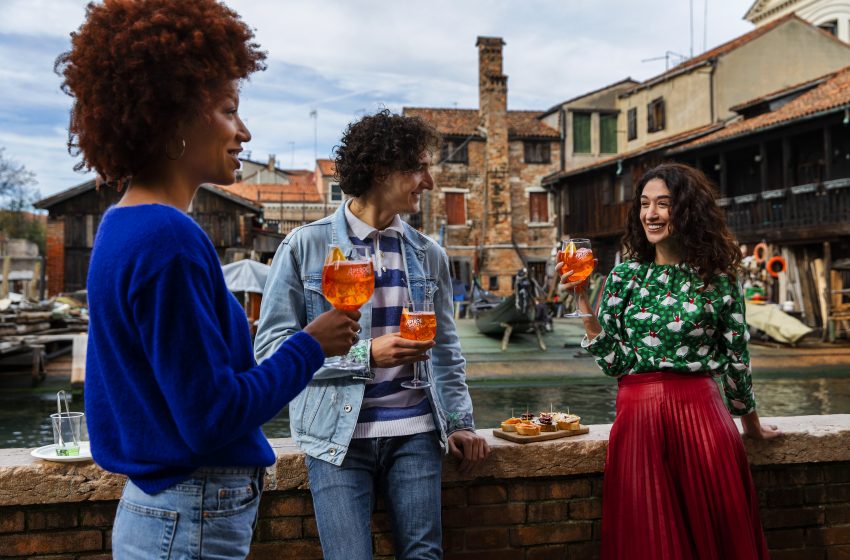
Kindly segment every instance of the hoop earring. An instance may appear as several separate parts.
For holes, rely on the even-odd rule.
[[[172,155],[169,149],[171,142],[170,138],[165,144],[165,153],[166,157],[170,160],[175,161],[179,159],[184,155],[186,148],[186,143],[185,139],[181,138],[179,139],[180,145],[180,152],[176,155]]]

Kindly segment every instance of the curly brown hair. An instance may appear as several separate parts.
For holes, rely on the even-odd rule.
[[[664,163],[647,171],[637,184],[632,206],[629,211],[623,243],[627,257],[643,261],[652,261],[655,257],[655,247],[648,241],[640,220],[641,203],[640,197],[646,184],[653,179],[661,179],[671,193],[670,224],[671,236],[677,242],[682,262],[695,267],[706,285],[716,273],[721,272],[735,277],[741,261],[739,246],[728,228],[722,211],[715,201],[717,190],[711,181],[699,170],[687,165],[678,163]]]
[[[438,132],[430,125],[418,117],[411,117],[394,114],[385,109],[349,125],[335,151],[336,174],[342,191],[350,196],[358,197],[364,194],[394,171],[411,172],[419,169],[421,155],[427,151],[433,152],[439,145],[441,138]]]
[[[88,3],[85,22],[71,36],[71,50],[59,55],[54,70],[64,78],[62,90],[74,98],[68,134],[68,150],[74,157],[82,153],[83,158],[74,170],[92,169],[111,182],[122,182],[133,176],[154,172],[166,156],[165,147],[181,123],[189,122],[203,113],[213,97],[234,81],[243,79],[253,72],[265,69],[265,54],[253,40],[254,34],[237,13],[216,0],[105,0],[102,4]]]

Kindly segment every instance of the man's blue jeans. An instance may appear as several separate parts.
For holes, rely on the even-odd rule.
[[[393,530],[396,559],[442,559],[441,502],[441,478],[442,454],[436,431],[408,436],[359,439],[352,440],[342,465],[338,466],[307,456],[307,464],[316,518],[325,560],[372,560],[371,519],[377,493],[383,496]]]
[[[128,479],[119,504],[112,533],[112,550],[114,558],[122,560],[165,560],[169,559],[218,560],[245,558],[248,554],[262,489],[264,469],[247,467],[221,468],[214,467],[198,470],[188,479],[154,495],[148,495]]]

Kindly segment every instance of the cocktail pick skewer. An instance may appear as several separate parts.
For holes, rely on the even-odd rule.
[[[61,400],[61,396],[64,395],[64,390],[60,390],[57,394],[57,398],[56,402],[57,406],[57,419],[59,423],[58,436],[59,434],[59,447],[60,449],[64,447],[64,444],[62,436],[62,419]]]

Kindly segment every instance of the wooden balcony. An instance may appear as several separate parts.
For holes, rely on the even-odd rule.
[[[725,208],[728,223],[740,242],[750,242],[763,240],[788,242],[814,240],[850,234],[850,179],[846,178],[820,183],[814,183],[721,199],[717,202]]]

